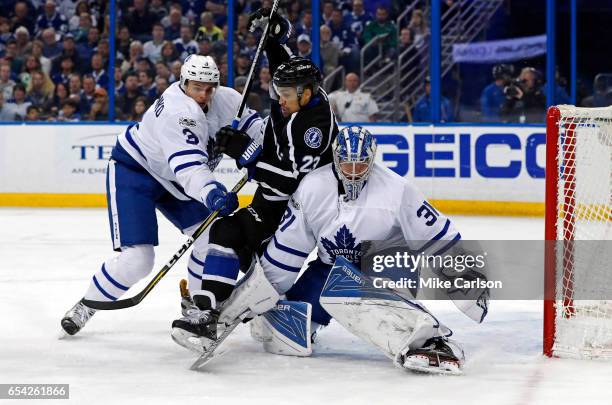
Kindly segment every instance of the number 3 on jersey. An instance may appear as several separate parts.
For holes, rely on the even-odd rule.
[[[186,142],[189,144],[195,145],[199,144],[199,140],[197,136],[189,129],[188,128],[184,128],[182,132],[186,137]]]
[[[318,164],[320,160],[320,156],[315,156],[307,155],[303,157],[301,166],[298,170],[303,173],[307,173],[317,168]]]

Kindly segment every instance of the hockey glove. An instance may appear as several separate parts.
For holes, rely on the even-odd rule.
[[[202,189],[201,196],[202,200],[207,208],[211,211],[215,211],[219,210],[219,216],[227,216],[234,212],[238,207],[238,201],[237,194],[232,192],[227,192],[226,187],[218,182],[214,181],[209,183]]]
[[[230,126],[224,126],[215,134],[215,153],[219,154],[223,153],[233,158],[238,163],[238,167],[241,168],[245,167],[255,162],[262,150],[262,146],[257,142],[251,139],[245,132],[235,129]]]
[[[291,23],[285,18],[276,13],[272,17],[271,25],[269,31],[269,36],[274,39],[280,44],[285,44],[291,35]],[[270,8],[261,8],[249,16],[248,26],[249,32],[254,32],[259,29],[263,30],[269,18],[271,10]]]

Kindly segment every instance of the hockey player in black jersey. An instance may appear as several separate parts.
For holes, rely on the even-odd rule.
[[[248,268],[254,255],[260,250],[262,243],[270,238],[278,227],[290,197],[294,192],[305,175],[318,167],[332,162],[331,142],[338,132],[336,120],[324,91],[320,86],[323,78],[316,65],[306,58],[292,57],[288,48],[284,44],[290,33],[290,22],[275,14],[271,22],[270,36],[265,48],[273,83],[271,112],[264,126],[263,145],[259,145],[245,133],[228,127],[222,128],[216,135],[218,150],[235,159],[239,167],[246,167],[252,179],[259,184],[250,206],[239,210],[231,216],[219,219],[212,225],[207,256],[202,264],[204,269],[201,286],[191,286],[192,301],[183,300],[183,318],[173,321],[172,337],[178,344],[199,352],[206,343],[206,339],[214,339],[216,331],[217,308],[232,292],[241,267]],[[253,31],[264,25],[271,10],[261,9],[249,18],[249,29]]]

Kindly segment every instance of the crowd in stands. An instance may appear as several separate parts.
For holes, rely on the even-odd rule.
[[[228,33],[226,0],[131,0],[117,1],[115,52],[115,66],[109,71],[110,43],[109,1],[100,0],[3,0],[0,4],[0,121],[23,120],[73,121],[86,120],[105,121],[109,119],[109,91],[114,83],[116,120],[138,121],[148,107],[167,87],[179,79],[182,60],[193,53],[213,56],[220,68],[222,85],[228,82]],[[377,41],[383,52],[383,63],[390,61],[407,49],[425,47],[430,35],[425,6],[414,9],[404,26],[396,27],[395,20],[410,1],[404,0],[323,0],[321,4],[320,53],[323,73],[327,75],[339,66],[344,66],[346,80],[338,80],[339,86],[346,84],[332,99],[343,100],[334,104],[341,120],[359,105],[364,105],[360,119],[376,121],[378,109],[373,99],[359,90],[360,49],[371,40]],[[530,120],[524,106],[535,106],[543,112],[540,75],[524,69],[519,76],[494,80],[481,96],[482,119],[489,120]],[[233,76],[235,89],[243,87],[259,41],[259,35],[247,31],[248,13],[272,4],[271,0],[238,0],[236,6]],[[283,11],[292,24],[295,33],[288,44],[296,55],[310,57],[313,47],[311,38],[312,18],[309,1],[288,0],[283,2]],[[265,58],[257,72],[249,104],[264,115],[268,113],[271,76]],[[423,96],[415,101],[405,120],[429,120],[429,86],[426,82]],[[452,121],[455,117],[447,99],[443,98],[443,120]],[[506,89],[510,86],[518,87],[522,97],[510,96]],[[442,6],[449,7],[454,1],[446,0]],[[412,63],[428,63],[418,58]],[[529,82],[537,91],[531,91]]]

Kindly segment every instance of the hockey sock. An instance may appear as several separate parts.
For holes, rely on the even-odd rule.
[[[116,300],[120,297],[133,285],[150,273],[154,264],[154,250],[152,245],[135,245],[137,246],[122,247],[122,252],[117,256],[104,262],[99,271],[94,274],[89,287],[84,296],[87,299],[92,300],[103,301]]]
[[[215,308],[217,304],[229,298],[235,286],[239,270],[240,265],[238,257],[236,253],[233,249],[210,243],[208,252],[204,262],[204,272],[202,276],[202,290],[193,292],[194,302],[202,309]]]

